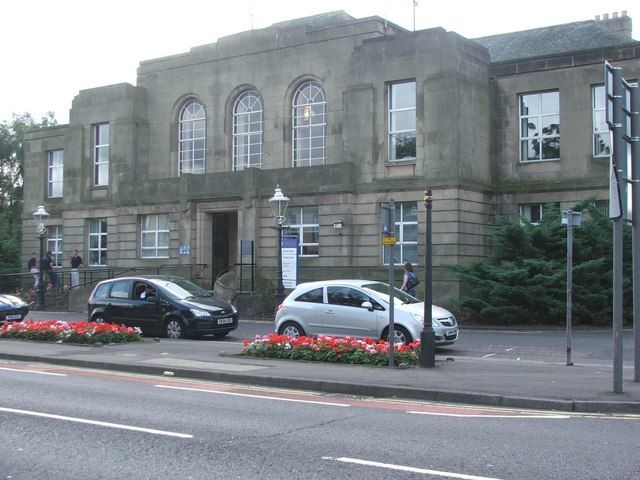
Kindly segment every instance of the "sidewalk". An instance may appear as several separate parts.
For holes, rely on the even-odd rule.
[[[10,340],[0,340],[0,359],[23,361],[161,375],[170,370],[177,377],[306,390],[363,396],[386,397],[564,411],[618,413],[640,413],[640,382],[633,382],[633,369],[624,368],[623,394],[613,394],[612,368],[605,366],[568,366],[542,362],[522,362],[466,357],[450,361],[436,356],[438,366],[434,369],[411,368],[405,370],[374,367],[313,363],[243,357],[237,355],[241,349],[240,343],[208,340],[183,340],[175,341],[163,339],[158,342],[93,347]]]

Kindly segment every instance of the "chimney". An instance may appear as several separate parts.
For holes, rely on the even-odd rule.
[[[630,39],[632,38],[632,23],[631,18],[627,16],[627,12],[626,10],[620,13],[614,12],[611,18],[608,13],[603,14],[602,16],[598,15],[595,16],[595,20],[599,26],[607,30],[617,33]]]

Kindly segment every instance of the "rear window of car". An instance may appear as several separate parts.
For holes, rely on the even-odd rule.
[[[124,280],[122,281],[118,281],[114,282],[111,291],[111,298],[119,298],[128,299],[129,295],[130,287],[132,282]]]
[[[97,298],[107,298],[109,294],[109,289],[111,285],[111,283],[103,283],[105,284],[100,284],[96,289],[94,293],[94,297]]]
[[[317,303],[323,303],[323,288],[318,288],[313,290],[312,290],[305,293],[296,298],[295,300],[300,302]]]

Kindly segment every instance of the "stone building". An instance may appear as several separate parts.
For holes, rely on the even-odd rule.
[[[36,248],[31,213],[42,203],[51,215],[48,246],[65,267],[73,249],[79,250],[89,268],[206,264],[202,283],[209,286],[224,267],[238,262],[240,240],[254,241],[258,274],[267,280],[275,278],[276,236],[268,201],[278,184],[290,199],[288,212],[291,231],[300,235],[300,280],[328,278],[386,278],[387,256],[381,246],[380,205],[392,196],[397,204],[397,263],[406,259],[424,265],[425,208],[423,190],[434,189],[434,299],[445,302],[458,294],[459,284],[441,265],[474,261],[490,254],[489,231],[496,214],[522,214],[536,221],[546,201],[557,202],[564,208],[592,194],[604,202],[608,195],[608,136],[603,120],[603,61],[607,59],[624,69],[626,78],[640,78],[640,43],[631,38],[631,18],[623,15],[469,40],[440,28],[411,32],[378,17],[356,19],[343,12],[333,12],[232,35],[176,55],[144,61],[138,67],[136,86],[125,83],[83,90],[73,99],[69,124],[30,132],[26,147],[23,258]]]

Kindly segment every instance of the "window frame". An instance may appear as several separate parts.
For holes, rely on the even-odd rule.
[[[611,148],[610,132],[608,127],[604,130],[600,130],[597,128],[598,124],[596,117],[598,112],[601,112],[606,115],[606,105],[605,84],[592,85],[591,91],[592,105],[592,142],[593,158],[607,158],[610,156]],[[609,149],[609,153],[596,153],[596,136],[606,134],[608,144],[605,149]],[[597,99],[597,90],[601,88],[602,96],[601,101],[603,107],[598,108],[596,103]]]
[[[418,240],[418,227],[419,225],[417,212],[418,206],[418,202],[409,201],[407,202],[395,202],[396,211],[395,212],[395,231],[397,238],[396,246],[399,246],[399,260],[394,263],[395,266],[403,265],[405,260],[407,260],[411,262],[413,266],[419,265],[418,261],[419,257],[417,252]],[[404,241],[405,232],[404,231],[405,227],[411,225],[415,225],[416,229],[416,241]],[[404,221],[403,218],[404,208],[411,208],[411,205],[415,205],[416,211],[416,221]],[[404,245],[416,245],[416,259],[407,259],[404,253]],[[389,265],[388,252],[392,246],[383,246],[382,250],[383,260],[383,265]]]
[[[170,243],[169,234],[170,230],[169,225],[169,218],[168,214],[150,214],[148,215],[140,215],[140,259],[163,259],[170,258],[169,253]],[[145,234],[153,234],[154,240],[154,246],[145,248],[144,243]],[[145,219],[150,218],[155,217],[155,228],[153,229],[145,230]],[[161,246],[159,240],[161,233],[167,233],[167,244]],[[161,216],[166,218],[166,229],[159,229]],[[155,255],[145,255],[145,251],[153,251]],[[166,255],[161,255],[159,254],[161,250],[166,252]]]
[[[206,123],[207,119],[206,111],[203,102],[196,98],[189,98],[180,109],[178,117],[178,176],[189,173],[196,174],[204,174],[206,171],[206,143],[207,127]],[[195,166],[196,162],[195,155],[195,151],[202,152],[202,157],[198,159],[198,163],[201,159],[203,165],[196,170]],[[189,108],[196,105],[200,108],[194,112],[189,112],[192,117],[185,120],[184,118]],[[187,124],[191,124],[190,132],[192,132],[191,138],[183,138],[186,132],[185,127]],[[183,159],[186,152],[191,152],[193,158],[189,159]],[[195,146],[197,141],[202,141],[202,147],[196,150]],[[182,167],[189,161],[191,169],[188,170]],[[195,128],[197,122],[202,122],[202,128]],[[195,131],[202,131],[201,136],[195,137]],[[185,148],[190,145],[190,149]],[[200,115],[201,112],[202,116],[193,116]]]
[[[64,149],[55,149],[47,151],[47,194],[48,198],[59,198],[63,197],[64,167]],[[59,174],[59,178],[54,179],[55,173]],[[59,160],[59,164],[54,164],[55,160]]]
[[[90,218],[88,222],[88,265],[94,267],[100,267],[107,266],[106,259],[107,261],[107,255],[108,223],[106,218]],[[98,237],[98,247],[92,247],[91,240],[93,236]],[[92,252],[98,252],[98,263],[92,262]],[[99,226],[99,232],[92,232],[92,223],[96,222]],[[106,230],[102,231],[102,230],[103,221]]]
[[[319,250],[320,240],[319,236],[320,232],[319,211],[318,206],[309,205],[305,206],[289,207],[287,214],[287,220],[289,220],[289,215],[293,211],[297,209],[302,223],[290,224],[288,228],[291,230],[295,230],[295,234],[297,234],[299,239],[298,252],[299,257],[319,257]],[[318,242],[304,242],[304,235],[305,229],[312,229],[317,227]],[[310,223],[305,221],[304,213],[305,209],[311,209],[316,208],[315,213],[318,223]],[[314,246],[318,248],[318,254],[305,254],[304,251],[305,247],[312,247]]]
[[[63,239],[63,229],[62,225],[51,225],[48,227],[47,246],[47,251],[52,251],[52,265],[58,267],[62,267]]]
[[[559,128],[557,134],[547,135],[543,134],[543,118],[557,116],[558,118],[558,126],[561,126],[560,109],[560,89],[553,89],[551,90],[537,91],[522,93],[518,94],[518,107],[519,155],[520,163],[525,164],[537,162],[558,161],[561,159],[560,152],[558,157],[550,158],[543,158],[543,140],[557,138],[559,143],[561,136]],[[539,97],[540,112],[536,114],[523,114],[523,98],[529,96],[535,95]],[[551,113],[542,111],[542,96],[546,94],[551,94],[557,92],[558,101],[557,111]],[[527,152],[528,150],[528,142],[532,140],[540,140],[540,148],[538,154],[539,158],[533,159],[523,158],[523,142],[527,141]],[[523,119],[536,118],[539,132],[539,136],[523,136]]]
[[[108,187],[110,174],[109,176],[110,138],[110,125],[108,122],[93,124],[93,146],[92,150],[93,154],[93,185],[96,187]],[[103,165],[106,165],[106,173],[103,175],[107,178],[102,178],[101,171]],[[106,152],[106,161],[101,152]],[[106,143],[103,143],[103,137],[106,136]],[[101,135],[101,131],[106,127],[106,133],[103,131]]]
[[[415,161],[417,157],[417,83],[415,79],[410,80],[406,80],[389,83],[387,89],[387,141],[388,145],[387,152],[387,158],[389,162]],[[392,138],[397,135],[409,134],[407,133],[413,133],[414,142],[416,142],[414,156],[405,158],[393,158],[392,153],[392,147],[393,145]],[[413,107],[404,107],[394,108],[393,103],[393,89],[398,86],[408,84],[413,84],[415,93]],[[392,130],[394,114],[414,111],[414,128],[407,130]]]
[[[263,143],[264,113],[262,100],[255,90],[251,90],[241,93],[234,103],[232,114],[232,165],[234,171],[240,171],[249,168],[262,168],[263,154]],[[239,113],[238,111],[239,107],[247,100],[253,103],[245,105],[246,111]],[[245,123],[239,124],[239,118],[243,116],[248,116],[249,120]],[[241,156],[237,151],[243,146],[247,149],[247,153]],[[260,152],[251,154],[251,148],[257,144]],[[255,122],[250,121],[251,115],[259,115],[259,121]],[[240,125],[244,126],[246,131],[241,133],[237,133]],[[258,124],[258,130],[252,132],[251,125]],[[251,143],[252,137],[258,137],[258,143]],[[251,162],[252,156],[257,156],[259,162]],[[246,158],[246,163],[239,164],[239,158]],[[239,145],[240,139],[246,139],[245,145]],[[260,109],[252,110],[257,105]]]
[[[523,218],[527,219],[532,225],[536,226],[540,225],[540,222],[544,213],[544,208],[547,203],[524,203],[522,204],[518,204],[518,208],[519,222],[521,226],[525,226],[525,222],[521,219]],[[538,221],[533,221],[533,217],[532,212],[533,207],[537,207],[538,211]],[[528,209],[528,213],[524,210]]]
[[[323,85],[319,82],[310,80],[302,83],[295,89],[292,99],[291,106],[291,117],[292,139],[291,143],[292,161],[292,166],[296,167],[320,165],[325,165],[327,156],[327,100],[325,91]],[[299,101],[305,89],[312,86],[317,89],[313,97],[307,97],[308,101],[304,103]],[[313,127],[322,127],[322,136],[311,136]],[[322,146],[318,147],[312,147],[312,139],[322,138]],[[317,115],[322,115],[322,123],[311,124],[311,119]],[[309,125],[297,125],[300,118],[304,119],[306,115],[309,119]],[[306,148],[298,147],[298,142],[303,140],[308,140],[310,145]],[[322,157],[312,157],[312,150],[322,149]],[[299,152],[308,151],[309,156],[308,159],[299,159]],[[313,109],[314,106],[321,106],[322,112],[317,114]],[[307,137],[300,137],[302,130],[308,130]],[[296,115],[297,108],[302,108],[302,115]],[[315,101],[318,94],[322,97],[322,101]]]

